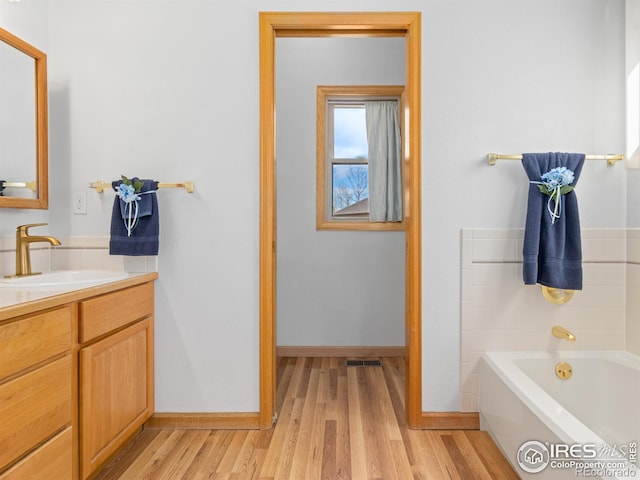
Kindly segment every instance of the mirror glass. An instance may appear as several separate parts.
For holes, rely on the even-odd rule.
[[[46,55],[42,52],[8,32],[0,28],[0,115],[0,183],[0,207],[25,208],[37,208],[44,209],[48,207],[47,171],[47,97],[46,74]]]

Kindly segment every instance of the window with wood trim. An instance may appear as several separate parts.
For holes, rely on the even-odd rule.
[[[404,222],[371,222],[369,218],[369,162],[365,108],[365,102],[373,100],[392,100],[397,102],[399,115],[402,120],[402,105],[404,86],[317,86],[317,166],[316,223],[317,229],[360,230],[404,230]]]

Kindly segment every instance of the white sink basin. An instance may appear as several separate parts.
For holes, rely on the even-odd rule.
[[[106,283],[123,279],[128,277],[128,273],[123,271],[101,270],[65,270],[63,271],[53,271],[31,276],[12,278],[0,278],[0,287],[29,288],[54,287],[61,287]]]

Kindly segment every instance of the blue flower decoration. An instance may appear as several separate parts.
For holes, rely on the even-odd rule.
[[[136,194],[135,188],[131,185],[123,184],[117,185],[116,190],[117,194],[120,198],[120,199],[126,203],[130,203],[134,201],[140,200],[140,196]]]
[[[131,180],[122,174],[121,177],[122,183],[115,188],[116,191],[121,200],[128,204],[135,201],[140,200],[140,196],[136,194],[140,192],[144,182],[140,181],[136,178],[133,179],[134,181]]]
[[[566,167],[559,167],[551,170],[542,175],[541,178],[542,183],[546,186],[549,191],[554,190],[559,187],[563,187],[568,186],[574,181],[574,172]]]
[[[114,188],[121,201],[125,202],[123,219],[127,232],[128,236],[131,236],[131,232],[135,229],[138,223],[138,213],[139,209],[138,202],[141,198],[138,194],[145,183],[134,177],[134,181],[121,174],[122,183]]]
[[[575,177],[574,172],[566,167],[557,167],[545,173],[541,176],[541,181],[531,181],[531,183],[536,184],[541,192],[550,197],[547,203],[547,210],[549,213],[553,224],[556,219],[560,218],[561,212],[561,196],[566,194],[574,190],[573,184]]]

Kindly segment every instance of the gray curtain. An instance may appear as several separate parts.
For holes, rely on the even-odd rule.
[[[395,222],[402,221],[402,190],[401,167],[401,142],[400,127],[397,101],[365,101],[369,172],[369,218],[371,222]]]

